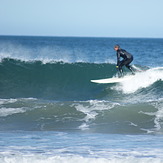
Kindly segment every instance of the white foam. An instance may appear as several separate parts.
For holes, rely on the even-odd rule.
[[[160,80],[163,81],[163,67],[158,67],[160,68],[152,68],[146,71],[138,73],[130,79],[122,82],[115,87],[112,88],[115,89],[119,91],[124,91],[122,92],[127,94],[129,93],[133,93],[140,89],[149,87],[150,86],[155,83],[155,82]]]
[[[160,132],[161,134],[162,130],[161,132],[163,124],[163,99],[161,98],[156,101],[151,101],[151,102],[149,101],[151,105],[155,107],[157,110],[156,112],[145,112],[141,111],[138,113],[140,113],[147,115],[156,117],[154,119],[154,128],[150,129],[143,129],[143,130],[148,132],[146,133]]]
[[[159,158],[145,158],[147,157],[142,158],[128,157],[128,156],[121,158],[109,158],[111,159],[103,158],[95,158],[91,157],[89,158],[76,155],[68,156],[58,156],[60,155],[55,156],[51,156],[39,155],[40,154],[34,155],[27,155],[15,154],[17,155],[5,156],[1,156],[0,158],[0,162],[7,163],[136,163],[140,162],[147,163],[161,163],[163,160]]]
[[[84,113],[86,115],[84,119],[83,118],[84,122],[80,127],[79,125],[79,129],[84,130],[90,129],[89,128],[89,121],[94,120],[99,113],[99,111],[112,109],[115,105],[119,105],[118,103],[114,103],[108,102],[101,100],[103,101],[95,100],[90,100],[86,102],[82,102],[78,103],[72,105],[75,106],[76,110],[77,110]]]
[[[17,99],[0,99],[0,105],[4,104],[13,103],[17,102]]]
[[[34,98],[26,98],[14,99],[10,98],[12,99],[0,99],[0,117],[4,117],[15,114],[19,113],[23,113],[26,112],[27,108],[29,111],[29,108],[27,107],[21,106],[23,107],[12,107],[8,105],[12,104],[16,106],[16,103],[22,102],[20,103],[25,102],[37,100]]]
[[[28,100],[33,101],[38,100],[35,98],[21,98],[15,99],[11,98],[9,99],[0,99],[0,105],[6,104],[15,103],[21,101],[30,101]]]
[[[159,101],[153,104],[155,107],[156,108],[159,110],[155,113],[155,120],[154,121],[155,125],[155,129],[156,131],[160,131],[163,125],[163,101]]]
[[[0,108],[0,117],[4,117],[14,114],[20,113],[24,113],[26,111],[25,108],[8,108],[2,107],[4,108]]]

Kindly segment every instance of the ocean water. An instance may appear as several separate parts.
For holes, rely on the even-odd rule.
[[[86,163],[125,163],[150,162],[163,163],[163,55],[163,39],[127,38],[92,38],[70,37],[41,37],[9,36],[0,36],[0,163],[41,163],[75,163],[79,162]],[[135,76],[131,79],[121,83],[111,84],[96,84],[89,81],[93,79],[109,78],[117,75],[116,67],[116,54],[112,47],[117,44],[135,56],[132,65],[136,72]],[[125,74],[130,76],[130,72],[124,67]]]

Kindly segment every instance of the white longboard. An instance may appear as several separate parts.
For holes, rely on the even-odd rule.
[[[91,80],[91,82],[96,83],[102,84],[113,83],[117,83],[125,81],[130,79],[134,77],[132,76],[125,76],[127,77],[119,78],[116,77],[104,79],[95,80]]]

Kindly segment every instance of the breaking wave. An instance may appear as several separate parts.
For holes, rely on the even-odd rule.
[[[146,92],[151,95],[154,94],[162,94],[163,69],[162,67],[158,68],[152,68],[140,73],[137,73],[132,79],[123,82],[119,84],[102,85],[98,85],[90,82],[91,79],[109,78],[116,75],[115,64],[110,64],[102,63],[104,64],[88,63],[77,63],[51,62],[44,64],[40,61],[27,62],[8,58],[6,58],[1,61],[0,68],[0,98],[38,98],[58,100],[84,100],[109,98],[116,97],[111,95],[118,95],[121,91],[121,94],[128,93],[137,93],[137,91]]]

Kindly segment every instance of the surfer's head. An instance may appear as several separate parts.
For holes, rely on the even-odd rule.
[[[114,46],[114,50],[116,51],[120,49],[120,46],[118,44]]]

